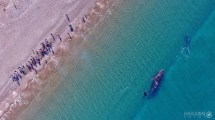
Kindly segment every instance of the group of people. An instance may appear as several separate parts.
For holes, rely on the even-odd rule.
[[[41,65],[41,61],[45,56],[50,54],[50,53],[54,54],[54,52],[52,48],[53,47],[52,42],[52,41],[49,42],[46,38],[45,41],[40,44],[41,45],[41,49],[40,47],[39,51],[34,52],[32,49],[34,56],[31,56],[30,60],[24,65],[18,67],[17,70],[15,70],[13,74],[10,75],[10,78],[14,81],[12,82],[17,82],[20,87],[19,79],[20,80],[21,80],[23,76],[27,74],[28,72],[32,72],[33,70],[37,75],[37,71],[36,67]],[[74,30],[71,24],[69,24],[70,31],[73,32]],[[57,37],[58,37],[61,42],[62,40],[62,39],[58,33]],[[69,22],[70,22],[70,20],[67,14],[66,13],[66,17]],[[55,40],[55,38],[53,34],[51,34],[51,35],[53,39],[54,42]],[[86,18],[87,20],[86,14],[84,19],[83,17],[83,19],[84,23]],[[68,32],[70,39],[72,39],[71,34],[70,36],[70,32],[69,34]],[[47,61],[46,62],[47,64]]]
[[[26,64],[18,67],[17,70],[15,70],[13,74],[10,75],[10,78],[14,81],[12,82],[17,82],[20,87],[19,79],[20,80],[21,80],[23,76],[27,74],[27,72],[31,72],[34,71],[37,75],[37,70],[36,68],[41,65],[41,61],[45,56],[50,54],[50,53],[54,54],[54,52],[52,48],[53,46],[51,41],[49,42],[46,38],[45,41],[40,44],[41,46],[39,50],[35,52],[32,50],[34,54],[34,56],[31,56],[30,60],[28,60]],[[61,39],[60,40],[61,42]]]

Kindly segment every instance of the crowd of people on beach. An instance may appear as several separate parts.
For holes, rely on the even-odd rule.
[[[35,72],[37,75],[37,69],[35,69],[39,66],[41,66],[41,61],[43,58],[51,53],[54,54],[53,47],[52,49],[53,45],[52,41],[49,42],[46,38],[45,41],[40,44],[41,46],[39,50],[34,52],[34,50],[32,50],[34,55],[32,56],[31,56],[30,60],[28,60],[26,64],[18,67],[17,70],[15,70],[13,74],[10,75],[10,77],[13,81],[14,83],[15,81],[19,84],[17,85],[20,85],[19,80],[21,80],[23,76],[27,74],[29,72]]]
[[[20,87],[20,82],[19,82],[23,77],[24,76],[29,72],[35,72],[37,74],[38,72],[36,68],[39,66],[41,66],[41,62],[44,57],[52,53],[53,55],[54,53],[53,49],[53,45],[54,41],[56,41],[55,37],[51,32],[50,36],[51,34],[53,41],[48,41],[46,38],[45,41],[40,44],[41,46],[39,50],[37,51],[32,50],[32,51],[34,55],[32,56],[31,56],[30,60],[28,60],[26,64],[18,67],[13,73],[14,74],[11,74],[9,78],[13,80],[13,82],[17,82],[17,83]],[[69,28],[72,33],[74,30],[71,24],[69,24]],[[68,15],[66,13],[66,17],[69,23],[70,23],[70,19]],[[82,20],[85,24],[85,19],[87,19],[87,16],[85,15]],[[57,36],[58,37],[61,42],[62,40],[62,39],[60,35],[58,33]],[[72,38],[70,34],[69,32],[68,34],[70,38],[71,40]],[[46,62],[44,63],[47,63],[47,61],[45,60]]]

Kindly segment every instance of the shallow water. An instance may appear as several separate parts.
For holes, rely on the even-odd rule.
[[[106,17],[86,39],[78,50],[78,54],[68,59],[60,72],[59,82],[59,87],[53,90],[47,97],[42,99],[35,109],[30,111],[29,117],[33,120],[59,120],[63,119],[68,120],[138,120],[146,119],[153,120],[163,119],[168,120],[177,120],[186,119],[185,112],[206,112],[208,111],[215,112],[214,95],[213,96],[215,82],[213,81],[215,70],[214,66],[215,62],[215,51],[213,46],[215,42],[215,15],[214,11],[215,5],[215,1],[211,0],[197,1],[175,0],[176,1],[162,0],[158,1],[154,0],[149,1],[145,0],[124,0],[118,7],[114,7],[111,15],[106,15]],[[147,99],[143,98],[143,91],[149,89],[151,82],[151,77],[163,67],[166,71],[165,79],[161,85],[159,90],[155,97],[151,99]],[[180,52],[184,45],[184,37],[188,31],[191,38],[190,54],[186,56]]]

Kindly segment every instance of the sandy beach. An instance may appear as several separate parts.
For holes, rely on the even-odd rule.
[[[54,0],[53,1],[47,0],[40,1],[36,0],[23,1],[13,0],[1,0],[0,3],[0,61],[0,89],[0,115],[1,119],[14,119],[17,114],[17,112],[27,107],[27,106],[33,98],[43,87],[45,85],[42,81],[43,79],[47,79],[49,73],[53,72],[58,66],[60,60],[63,60],[60,58],[67,55],[65,54],[71,50],[72,45],[77,45],[80,43],[83,36],[82,33],[85,30],[89,30],[95,20],[96,13],[101,11],[105,9],[104,5],[110,1],[84,0],[60,0],[62,1]],[[41,61],[41,65],[36,68],[38,70],[38,74],[29,71],[26,75],[22,75],[22,79],[20,81],[20,86],[9,77],[20,66],[25,65],[31,56],[36,56],[35,51],[38,51],[41,47],[40,43],[45,41],[45,39],[53,43],[53,50],[56,52],[47,56]],[[69,25],[72,25],[74,31],[71,31]]]

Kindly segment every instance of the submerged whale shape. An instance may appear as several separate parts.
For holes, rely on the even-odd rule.
[[[190,38],[189,33],[187,33],[184,39],[185,41],[185,47],[187,47],[187,49],[190,45]]]
[[[157,90],[160,84],[160,83],[162,80],[164,76],[165,71],[163,70],[165,69],[161,69],[152,79],[152,81],[153,81],[149,90],[148,89],[148,93],[147,91],[144,92],[144,96],[152,96]]]

